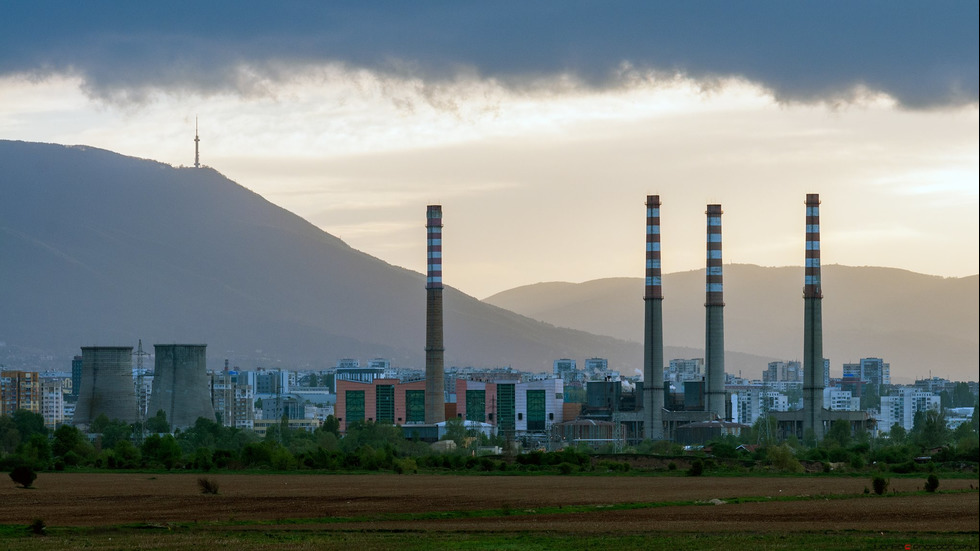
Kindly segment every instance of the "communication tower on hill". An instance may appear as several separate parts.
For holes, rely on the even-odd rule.
[[[198,121],[196,116],[195,118],[195,140],[194,138],[195,146],[195,160],[194,164],[195,168],[200,168],[199,153],[199,144],[200,140],[198,132]]]

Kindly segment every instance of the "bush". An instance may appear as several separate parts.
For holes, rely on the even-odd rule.
[[[936,491],[939,486],[939,481],[938,477],[934,474],[930,474],[927,479],[924,488],[926,491],[931,493]]]
[[[691,466],[687,472],[687,476],[702,476],[704,468],[704,464],[701,459],[697,459],[692,462]]]
[[[576,470],[576,466],[568,462],[563,462],[558,465],[558,469],[561,474],[566,475],[570,474]]]
[[[219,490],[219,483],[215,479],[203,477],[199,477],[197,481],[198,486],[202,494],[218,495]]]
[[[33,534],[42,536],[46,535],[46,523],[41,519],[36,519],[27,527]]]
[[[9,474],[12,481],[24,488],[31,488],[33,482],[37,477],[36,473],[30,466],[18,466],[11,470]]]
[[[884,494],[888,487],[889,481],[883,477],[875,476],[872,480],[872,486],[875,494],[880,495]]]
[[[668,468],[669,471],[673,471],[677,470],[677,466],[676,462],[672,461],[670,461],[667,468]]]

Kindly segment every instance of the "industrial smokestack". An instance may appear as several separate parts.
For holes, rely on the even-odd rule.
[[[442,267],[442,214],[441,205],[428,205],[427,210],[427,228],[426,335],[425,354],[426,358],[425,415],[425,423],[432,424],[445,421],[444,388],[443,300]]]
[[[100,414],[105,414],[110,420],[117,419],[127,423],[134,423],[137,419],[137,402],[132,374],[132,361],[133,347],[129,346],[105,347],[82,347],[82,371],[81,384],[73,424],[86,429]]]
[[[154,416],[158,411],[163,410],[172,429],[189,427],[194,425],[200,416],[214,422],[215,417],[210,395],[210,380],[206,370],[206,345],[180,345],[176,344],[162,345],[154,345],[155,353],[153,385],[148,407],[148,417]]]
[[[648,195],[646,205],[646,271],[644,300],[645,314],[644,337],[644,385],[645,437],[652,440],[658,440],[664,438],[663,423],[664,389],[663,380],[663,340],[661,254],[660,225],[660,195]]]
[[[819,208],[819,194],[806,194],[806,229],[804,297],[804,345],[803,366],[804,374],[803,397],[803,425],[804,435],[811,429],[816,439],[821,439],[824,433],[823,412],[823,381],[822,322],[822,289],[820,259]]]
[[[707,205],[706,268],[706,327],[705,366],[706,370],[705,383],[705,409],[723,420],[726,416],[724,350],[724,336],[722,256],[722,234],[721,217],[723,213],[720,205]]]

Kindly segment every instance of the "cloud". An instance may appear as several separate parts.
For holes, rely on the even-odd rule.
[[[849,102],[868,93],[886,93],[907,108],[922,109],[978,103],[978,3],[965,1],[936,4],[917,2],[615,2],[504,2],[440,3],[376,2],[335,3],[243,1],[205,2],[181,1],[153,4],[118,1],[94,3],[32,2],[6,3],[0,21],[0,75],[27,74],[39,78],[60,73],[79,76],[88,95],[107,102],[134,103],[149,101],[154,93],[237,94],[248,97],[274,95],[279,82],[295,78],[312,66],[332,65],[423,81],[423,90],[434,91],[433,83],[452,82],[464,75],[491,79],[518,90],[528,86],[616,87],[652,75],[680,75],[714,83],[732,77],[759,83],[784,102]],[[457,103],[448,95],[433,95],[431,102],[451,111]]]

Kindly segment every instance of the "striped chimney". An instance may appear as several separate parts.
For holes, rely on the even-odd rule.
[[[425,409],[425,423],[432,424],[445,421],[443,314],[442,253],[442,211],[440,205],[428,205],[427,210],[427,236],[426,323],[426,344],[425,348],[426,364]]]
[[[819,206],[820,202],[818,194],[806,194],[806,229],[804,295],[804,342],[803,365],[804,374],[803,393],[803,438],[808,437],[811,430],[815,439],[822,439],[825,427],[823,411],[824,369],[822,337],[822,289],[820,259],[820,239]]]
[[[705,410],[722,419],[726,418],[725,370],[724,363],[724,313],[722,262],[721,204],[707,205],[706,264],[706,297],[705,364],[706,368],[705,383]]]
[[[663,423],[664,390],[663,371],[663,328],[662,305],[663,301],[661,269],[660,214],[660,195],[648,195],[646,205],[646,272],[644,302],[645,310],[644,343],[644,422],[645,438],[656,440],[664,438]]]

